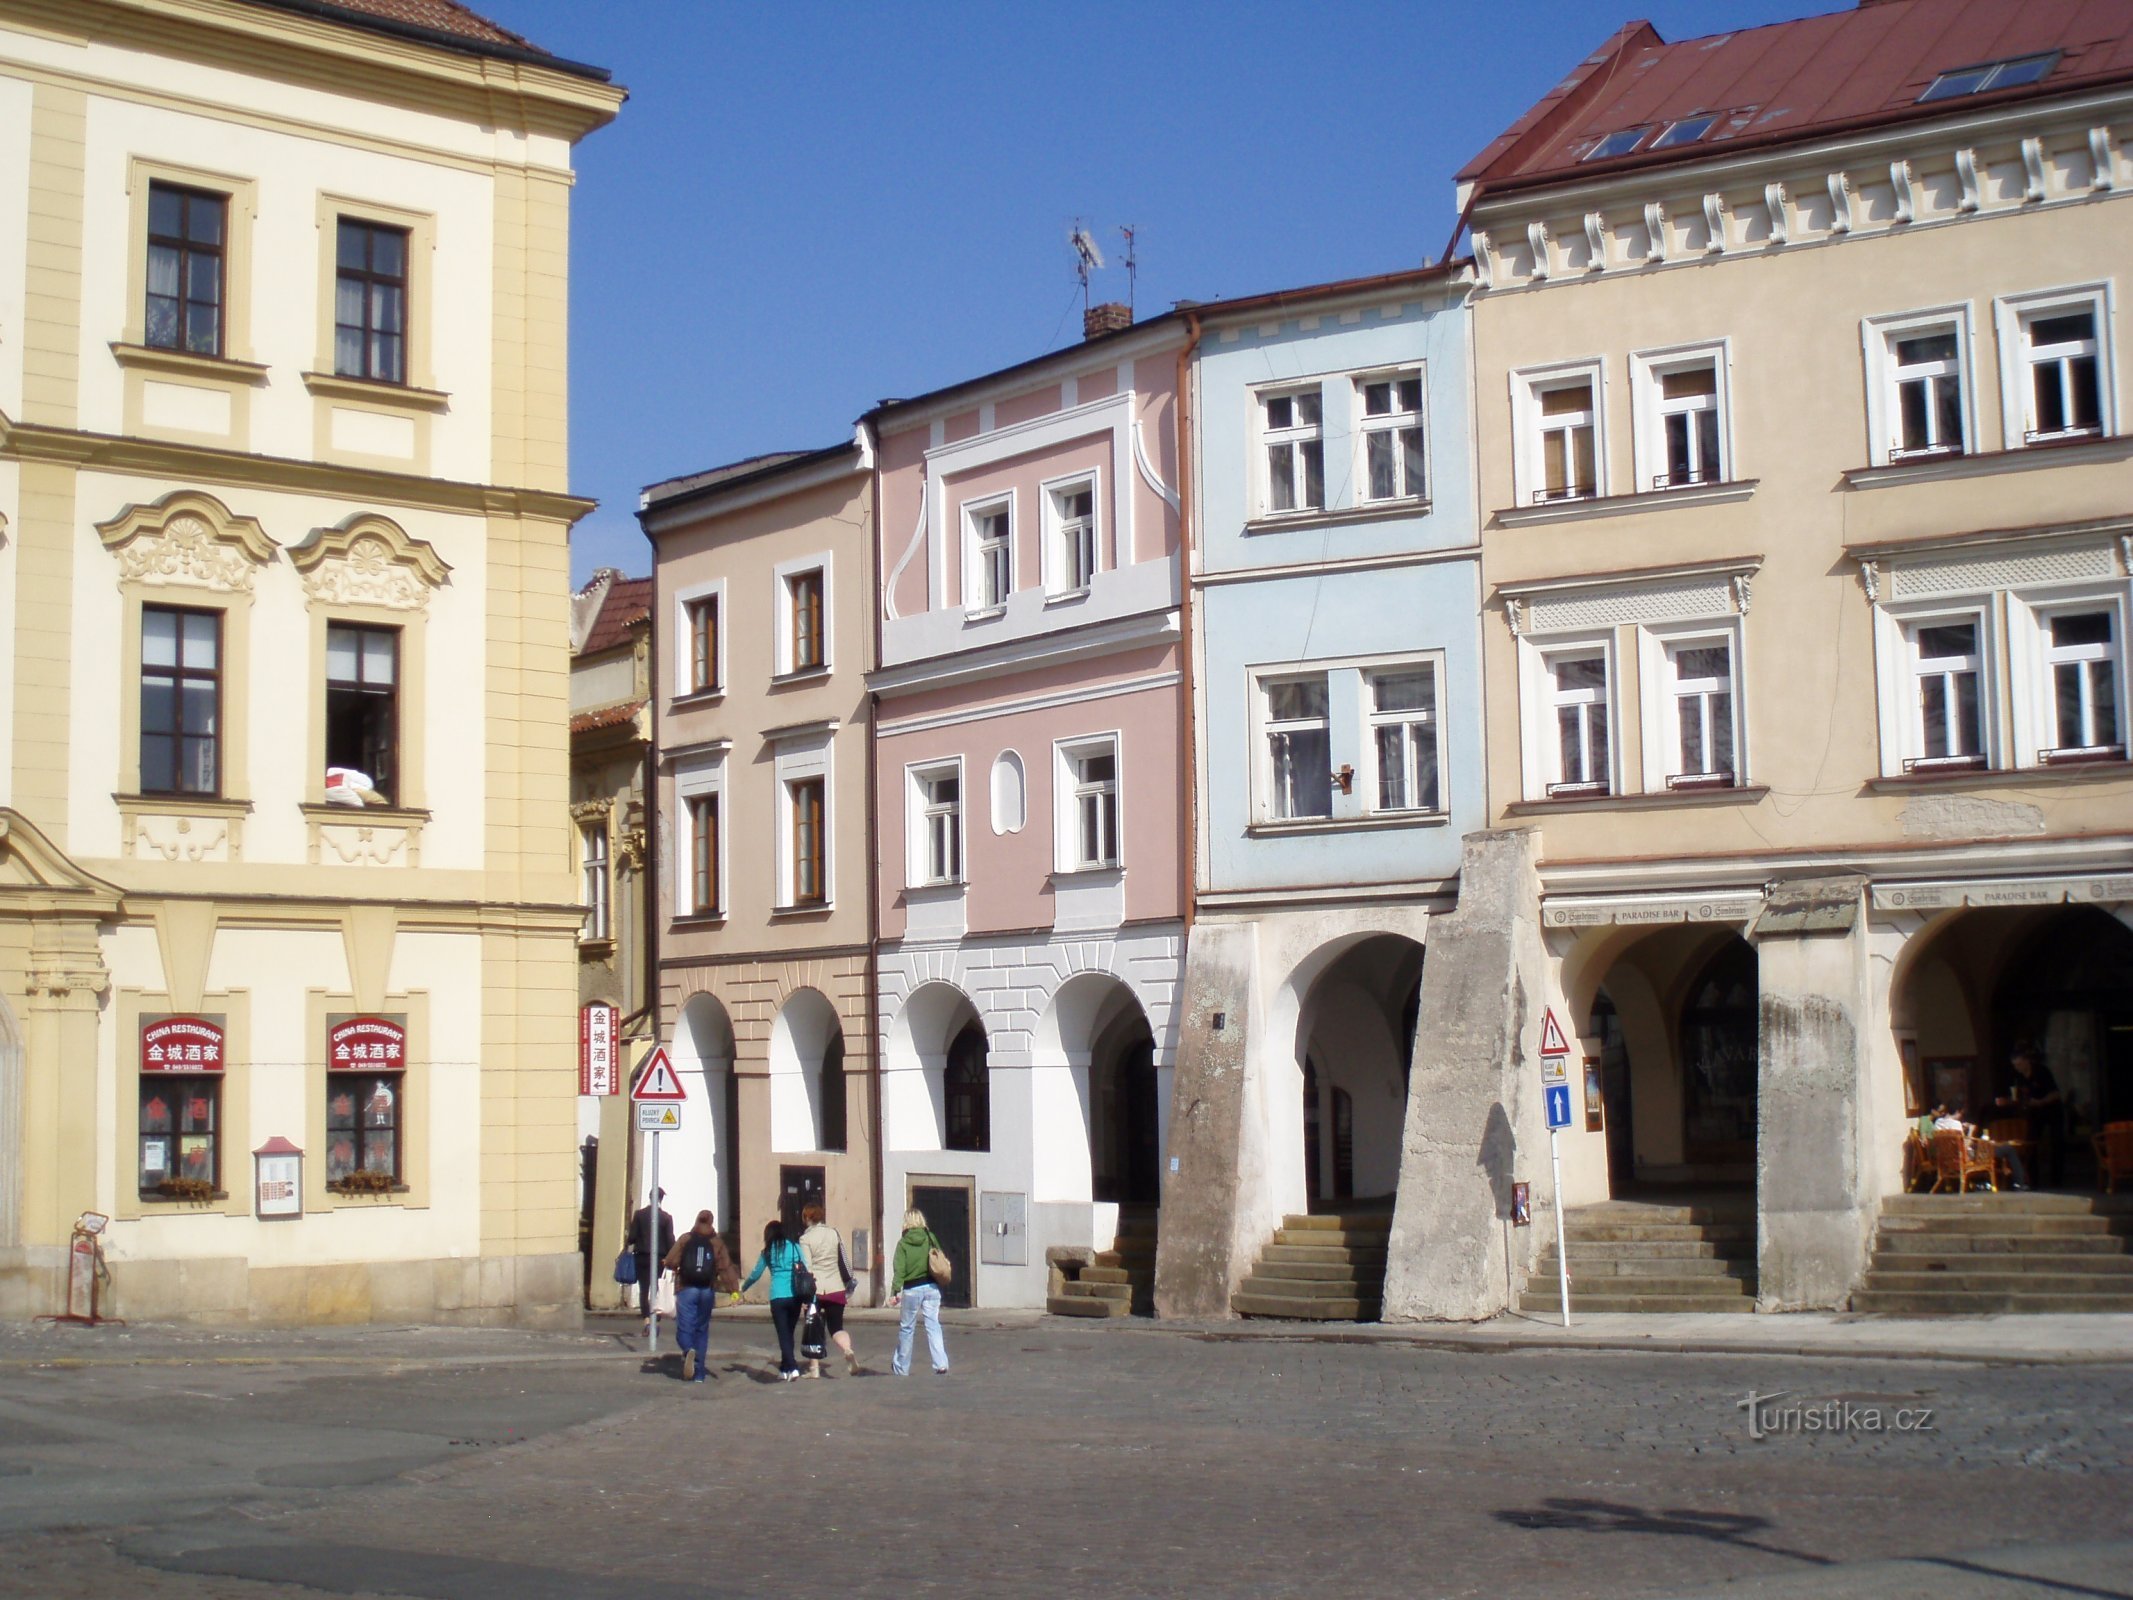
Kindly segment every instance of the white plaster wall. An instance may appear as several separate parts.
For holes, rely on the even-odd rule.
[[[697,1015],[710,1014],[702,1001],[700,1011],[687,1009],[673,1028],[670,1057],[688,1096],[681,1110],[682,1126],[677,1132],[653,1135],[635,1133],[633,1119],[630,1136],[639,1142],[638,1189],[628,1208],[632,1213],[650,1197],[650,1140],[659,1141],[659,1186],[666,1191],[665,1208],[675,1217],[677,1230],[685,1232],[699,1209],[711,1208],[721,1229],[732,1229],[736,1219],[726,1216],[719,1202],[720,1180],[718,1153],[722,1146],[727,1104],[726,1083],[733,1069],[731,1030],[700,1032],[690,1025]],[[633,1078],[643,1052],[627,1064]]]
[[[10,159],[0,162],[0,215],[10,219],[10,225],[0,229],[0,411],[13,418],[21,415],[23,379],[23,330],[26,318],[26,274],[28,183],[27,161],[33,86],[20,78],[0,78],[0,151],[10,152]],[[10,53],[19,36],[0,29],[0,53]]]
[[[0,598],[0,655],[0,806],[12,806],[12,780],[15,763],[13,710],[15,698],[16,642],[16,607],[12,598],[17,596],[20,500],[20,467],[14,460],[0,459],[0,515],[6,518],[6,527],[0,527]]]
[[[900,946],[883,949],[880,962],[884,1114],[884,1242],[893,1243],[909,1180],[967,1175],[979,1191],[1018,1193],[1027,1197],[1026,1265],[978,1265],[973,1302],[980,1306],[1040,1306],[1046,1289],[1045,1249],[1052,1245],[1110,1246],[1116,1206],[1096,1207],[1090,1200],[1087,1075],[1088,1041],[1046,1038],[1045,1019],[1061,986],[1083,973],[1105,974],[1129,989],[1149,1021],[1158,1063],[1159,1134],[1167,1144],[1170,1073],[1176,1047],[1173,1008],[1183,948],[1178,927],[1167,924],[1106,937],[971,941],[953,946]],[[938,1016],[916,1031],[902,1012],[922,987],[949,984],[969,998],[987,1032],[991,1073],[991,1149],[983,1153],[941,1150],[940,1082],[946,1043]]]

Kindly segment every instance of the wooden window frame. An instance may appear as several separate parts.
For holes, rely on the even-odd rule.
[[[337,214],[332,242],[334,270],[333,376],[403,388],[411,385],[415,230],[407,225],[359,215]],[[388,375],[374,367],[372,340],[384,333],[372,324],[372,290],[379,287],[395,290],[399,298],[399,328],[391,336],[397,340],[397,369]],[[339,315],[341,285],[352,281],[363,285],[362,321],[352,327],[361,340],[361,357],[356,370],[349,370],[340,359],[340,334],[352,328]],[[396,275],[372,266],[378,235],[392,234],[400,242],[400,269]],[[363,265],[353,268],[341,258],[342,232],[351,229],[359,230],[365,241]]]
[[[700,917],[716,916],[722,914],[722,877],[720,869],[721,827],[721,793],[715,789],[686,795],[684,803],[690,826],[689,908],[685,915]]]
[[[795,908],[818,909],[828,904],[828,869],[827,776],[820,774],[788,780],[786,785],[790,822],[791,854],[789,863],[790,905]]]
[[[151,740],[167,738],[173,743],[173,785],[168,788],[148,788],[144,778],[141,794],[221,799],[225,790],[224,675],[226,659],[226,614],[221,608],[180,606],[144,602],[140,608],[140,659],[137,670],[136,690],[141,702],[137,754],[142,757],[141,770],[146,771],[146,749]],[[178,627],[175,664],[167,669],[149,667],[146,661],[146,630],[151,613],[212,617],[215,631],[215,666],[205,672],[186,667],[183,622]],[[183,780],[185,770],[184,683],[205,678],[214,685],[214,729],[204,737],[212,744],[215,782],[207,788],[188,787]],[[145,704],[148,677],[153,674],[169,676],[173,682],[173,731],[166,735],[146,731]]]
[[[228,260],[231,248],[231,197],[227,192],[155,178],[149,179],[145,248],[151,253],[159,247],[178,252],[178,291],[176,295],[176,338],[170,342],[156,340],[148,302],[163,298],[153,293],[153,274],[144,265],[145,284],[141,312],[145,347],[214,359],[222,359],[228,347],[229,279]],[[212,261],[215,321],[212,347],[199,348],[191,343],[187,307],[200,301],[190,292],[197,260]],[[177,196],[181,206],[179,231],[175,236],[157,233],[154,218],[158,193]],[[212,206],[217,213],[217,238],[211,246],[192,239],[190,227],[192,209],[197,203]]]
[[[389,696],[377,696],[389,701],[391,772],[382,775],[365,766],[357,767],[371,778],[373,790],[384,796],[388,809],[406,803],[406,786],[404,782],[403,693],[407,678],[405,629],[400,626],[333,618],[327,621],[324,675],[326,748],[324,767],[352,764],[334,761],[331,748],[333,700],[336,688],[359,695],[371,694],[372,687],[363,676],[366,653],[359,645],[357,652],[357,679],[335,679],[331,665],[332,635],[337,629],[361,635],[390,635],[393,645],[393,672]],[[359,814],[360,808],[349,808]]]

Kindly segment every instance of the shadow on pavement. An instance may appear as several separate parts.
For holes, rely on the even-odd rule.
[[[1558,1498],[1545,1501],[1540,1508],[1500,1510],[1492,1514],[1497,1521],[1529,1531],[1551,1530],[1590,1533],[1635,1533],[1694,1538],[1817,1565],[1834,1565],[1831,1558],[1790,1549],[1751,1537],[1771,1527],[1769,1519],[1750,1515],[1681,1509],[1655,1511],[1592,1499]]]

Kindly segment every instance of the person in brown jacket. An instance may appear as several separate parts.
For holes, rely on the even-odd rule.
[[[675,1241],[662,1263],[676,1274],[676,1338],[682,1352],[683,1381],[707,1382],[707,1347],[715,1299],[721,1289],[731,1292],[738,1286],[735,1269],[709,1209],[699,1210],[692,1230]]]

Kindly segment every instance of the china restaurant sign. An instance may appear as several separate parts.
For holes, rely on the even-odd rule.
[[[218,1024],[198,1016],[173,1016],[142,1025],[140,1070],[144,1073],[187,1073],[222,1072],[225,1064],[225,1032]]]
[[[330,1070],[377,1071],[399,1071],[406,1067],[406,1030],[401,1024],[383,1017],[361,1016],[349,1018],[332,1026],[328,1038],[328,1057]]]

